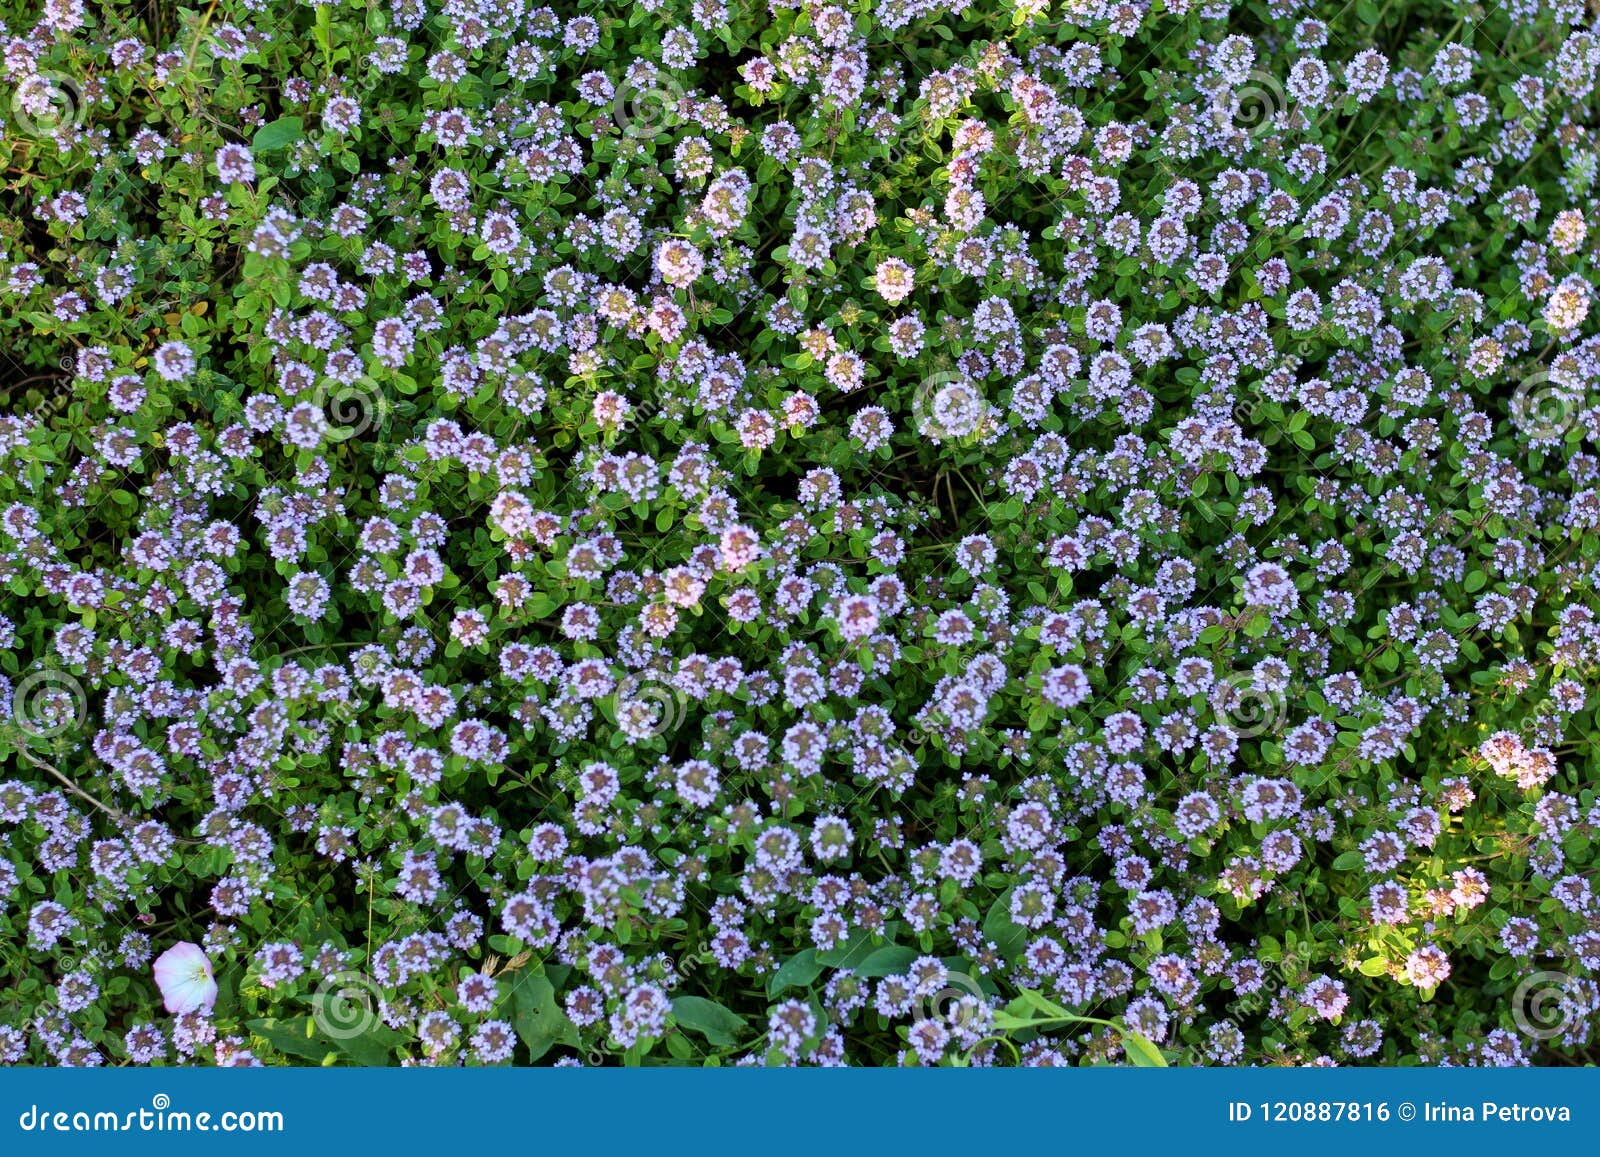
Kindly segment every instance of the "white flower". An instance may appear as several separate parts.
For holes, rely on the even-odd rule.
[[[210,1012],[216,1000],[218,989],[211,963],[202,948],[192,942],[179,942],[156,959],[153,966],[154,978],[161,992],[167,1011],[174,1015],[196,1012]]]

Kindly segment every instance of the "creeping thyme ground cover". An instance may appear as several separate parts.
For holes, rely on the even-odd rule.
[[[25,1064],[1563,1064],[1594,1060],[1600,1023],[1596,725],[1600,530],[1596,12],[1578,1],[761,0],[22,3],[0,2],[0,462],[0,1059]]]

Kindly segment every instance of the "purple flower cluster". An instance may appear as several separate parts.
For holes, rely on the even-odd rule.
[[[624,12],[508,0],[392,0],[359,12],[273,0],[227,0],[175,30],[54,0],[0,7],[0,88],[14,180],[0,194],[0,328],[13,355],[0,455],[0,937],[21,965],[0,981],[0,1058],[9,1063],[804,1064],[1522,1064],[1583,1056],[1600,1026],[1600,907],[1589,886],[1599,825],[1589,681],[1600,669],[1600,338],[1594,331],[1600,42],[1574,0],[1517,3],[1466,19],[1430,0],[1322,14],[1293,0],[1090,4],[649,0]],[[180,942],[215,972],[214,1005],[164,1010],[150,960]]]

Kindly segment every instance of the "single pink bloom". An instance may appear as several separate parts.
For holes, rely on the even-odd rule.
[[[201,946],[188,942],[180,942],[157,958],[153,967],[155,980],[162,994],[167,1011],[175,1015],[199,1011],[210,1012],[219,993],[211,963]]]

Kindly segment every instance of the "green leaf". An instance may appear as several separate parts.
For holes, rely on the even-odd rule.
[[[816,960],[827,968],[843,968],[854,969],[875,952],[874,941],[880,939],[869,933],[861,933],[851,939],[844,944],[829,950],[818,951]]]
[[[294,116],[285,116],[273,121],[257,130],[252,139],[252,151],[256,153],[264,153],[284,149],[304,137],[304,126],[301,118]]]
[[[510,1018],[517,1034],[528,1049],[532,1060],[537,1061],[557,1043],[577,1048],[579,1041],[576,1029],[559,1004],[551,980],[542,974],[516,973],[500,978],[502,1002],[509,997],[511,1007]]]
[[[872,978],[901,974],[917,959],[924,954],[914,948],[890,945],[876,950],[866,957],[855,969],[856,974],[863,977]]]
[[[817,952],[813,949],[805,949],[786,960],[768,981],[767,990],[769,996],[774,996],[790,988],[808,987],[822,973],[824,965],[817,959]]]
[[[724,1047],[736,1045],[740,1036],[750,1031],[742,1018],[718,1002],[697,996],[688,995],[675,998],[672,1002],[672,1013],[679,1027],[700,1034],[711,1044]]]
[[[1009,912],[1011,893],[1010,889],[997,898],[988,911],[983,926],[984,937],[995,943],[1000,954],[1007,960],[1013,960],[1021,954],[1027,944],[1028,932],[1010,919]]]
[[[1168,1062],[1156,1045],[1143,1035],[1130,1029],[1122,1028],[1120,1032],[1124,1050],[1132,1066],[1137,1067],[1168,1067]]]
[[[1064,1007],[1051,1001],[1035,990],[1023,989],[1021,993],[1021,1000],[1025,1005],[1033,1008],[1044,1014],[1047,1018],[1072,1021],[1079,1018]]]
[[[331,1039],[317,1033],[313,1019],[308,1016],[284,1019],[268,1018],[249,1020],[246,1025],[252,1033],[265,1039],[281,1052],[321,1064],[330,1063],[338,1057],[340,1051]]]
[[[343,1060],[360,1067],[385,1067],[393,1062],[395,1047],[405,1038],[373,1018],[374,1023],[352,1037],[333,1036],[321,1027],[312,1015],[284,1019],[264,1018],[247,1021],[247,1025],[252,1033],[263,1038],[280,1051],[322,1065],[331,1065]]]

